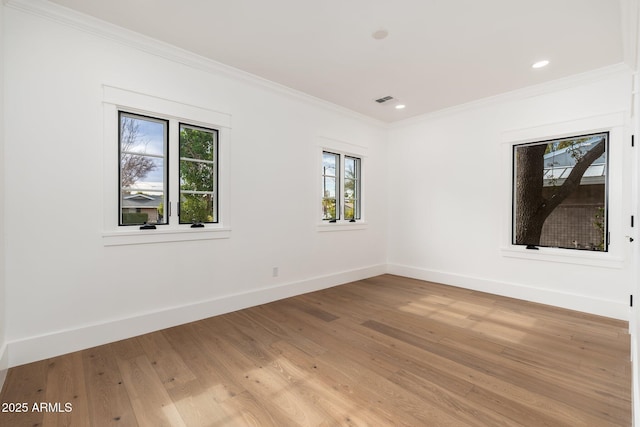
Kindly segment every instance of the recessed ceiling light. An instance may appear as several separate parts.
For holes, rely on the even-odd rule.
[[[380,29],[372,33],[372,37],[377,40],[380,40],[386,38],[388,35],[389,34],[387,30],[383,29]]]
[[[532,68],[536,69],[545,67],[546,66],[550,63],[549,62],[548,60],[540,60],[542,61],[535,62],[532,66]]]
[[[398,104],[394,107],[397,109],[404,109],[406,106],[403,104]]]

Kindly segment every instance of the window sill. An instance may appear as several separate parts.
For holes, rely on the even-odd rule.
[[[548,248],[541,247],[537,250],[526,249],[525,247],[517,246],[510,246],[500,248],[502,256],[506,257],[551,262],[573,264],[583,265],[597,267],[612,268],[619,269],[624,267],[624,259],[614,255],[609,252],[575,251],[570,249]]]
[[[205,228],[195,229],[182,229],[164,230],[160,229],[154,230],[139,230],[107,232],[103,232],[103,242],[104,246],[114,246],[163,243],[173,242],[222,239],[230,238],[231,232],[231,228]]]
[[[346,221],[342,221],[333,223],[325,222],[318,224],[316,228],[318,232],[348,231],[355,230],[362,230],[368,228],[368,224],[366,222],[360,221],[354,223]]]

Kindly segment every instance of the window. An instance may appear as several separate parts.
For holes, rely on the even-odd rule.
[[[179,158],[177,162],[170,163],[168,154],[170,142],[170,121],[162,119],[120,111],[119,149],[120,155],[119,179],[120,185],[120,214],[119,225],[124,226],[136,225],[151,229],[158,225],[165,225],[172,222],[172,207],[177,206],[177,221],[181,224],[200,226],[205,223],[217,223],[217,166],[218,130],[179,123]],[[179,178],[178,200],[173,200],[170,192],[171,182]]]
[[[361,159],[349,156],[344,156],[344,195],[344,218],[347,220],[357,220],[361,218],[360,213],[360,169]]]
[[[340,195],[338,188],[339,184],[339,173],[340,155],[338,154],[327,152],[323,152],[323,167],[322,176],[323,188],[322,211],[322,220],[334,220],[339,219],[339,204],[338,202]]]
[[[345,154],[327,151],[322,152],[322,220],[330,222],[346,221],[353,222],[361,219],[361,159]]]
[[[167,184],[168,121],[144,116],[119,112],[119,140],[120,166],[119,170],[120,206],[119,225],[166,224],[167,219],[163,212],[163,203],[168,193]]]
[[[217,193],[216,189],[217,181],[216,163],[217,159],[217,130],[196,127],[180,123],[180,154],[179,171],[180,177],[179,216],[181,224],[188,223],[196,224],[209,223],[217,223]]]
[[[608,197],[607,193],[608,171],[608,154],[609,132],[604,132],[522,144],[513,145],[513,167],[512,244],[524,245],[528,248],[545,247],[608,252]]]
[[[113,246],[230,238],[229,180],[231,115],[218,108],[212,109],[120,88],[103,85],[103,102],[104,140],[103,147],[103,242],[105,246]]]

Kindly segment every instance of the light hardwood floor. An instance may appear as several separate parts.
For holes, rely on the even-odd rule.
[[[27,402],[28,413],[0,413],[1,426],[252,426],[471,426],[631,426],[629,339],[626,322],[397,276],[385,275],[273,303],[14,368],[9,371],[0,402]],[[72,412],[33,412],[32,405],[37,402],[71,404]]]

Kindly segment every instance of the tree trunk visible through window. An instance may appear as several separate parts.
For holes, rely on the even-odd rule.
[[[540,245],[544,223],[552,212],[579,187],[582,179],[589,166],[605,153],[607,134],[602,134],[598,140],[591,144],[587,149],[577,147],[588,138],[580,137],[560,141],[568,150],[575,161],[574,166],[560,185],[555,186],[543,193],[545,168],[545,155],[551,149],[557,149],[559,143],[543,143],[515,146],[514,151],[515,180],[514,197],[514,243],[518,245]]]

